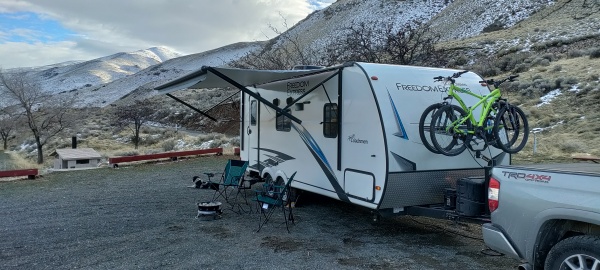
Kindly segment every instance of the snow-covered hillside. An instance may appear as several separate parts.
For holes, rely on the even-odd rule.
[[[84,87],[89,87],[107,83],[117,80],[138,72],[149,67],[182,55],[165,47],[156,47],[127,53],[123,52],[87,61],[81,61],[71,62],[48,66],[25,69],[9,70],[9,72],[18,72],[23,71],[34,80],[38,81],[43,90],[55,93],[65,92],[74,90]]]
[[[75,91],[62,93],[66,95],[76,95],[78,101],[78,106],[92,106],[103,107],[116,101],[134,92],[138,97],[153,94],[152,88],[157,85],[184,75],[189,72],[194,71],[204,66],[221,66],[226,65],[232,61],[240,58],[250,51],[259,49],[262,43],[237,43],[217,49],[201,53],[183,56],[171,59],[154,65],[130,75],[105,83],[83,87]]]
[[[432,28],[441,35],[442,40],[448,40],[461,39],[475,36],[487,31],[509,28],[515,25],[541,9],[554,4],[554,0],[479,0],[475,1],[469,0],[456,0],[450,5],[436,16],[430,21]]]
[[[345,30],[354,25],[364,23],[370,26],[385,28],[390,24],[396,29],[408,24],[413,26],[419,23],[427,22],[434,16],[443,10],[449,4],[448,0],[404,1],[360,0],[341,0],[334,3],[325,9],[315,12],[288,31],[291,36],[299,36],[303,40],[308,42],[307,46],[318,50],[324,48],[334,42],[343,38],[348,32]]]

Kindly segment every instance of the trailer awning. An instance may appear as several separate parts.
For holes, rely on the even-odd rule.
[[[167,94],[177,90],[188,89],[220,88],[227,87],[239,87],[234,83],[244,86],[260,85],[266,83],[314,74],[340,69],[340,66],[315,70],[258,70],[227,68],[221,68],[204,66],[200,69],[182,77],[159,86],[154,89],[160,94]],[[235,82],[233,83],[218,75],[219,73]]]
[[[235,87],[273,109],[278,113],[284,115],[300,125],[301,120],[249,90],[246,86],[254,86],[273,82],[328,72],[338,72],[345,67],[354,63],[348,63],[343,65],[320,69],[306,70],[257,70],[226,68],[220,68],[204,66],[201,69],[157,87],[155,89],[160,94],[165,94],[168,96],[215,121],[215,118],[183,101],[169,94],[174,91],[191,88],[195,89],[214,88]]]

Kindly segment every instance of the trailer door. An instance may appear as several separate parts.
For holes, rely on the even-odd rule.
[[[250,106],[248,106],[249,113],[248,114],[249,118],[249,122],[246,129],[246,133],[248,141],[247,150],[248,155],[247,160],[249,163],[249,167],[257,169],[260,173],[259,158],[259,148],[260,126],[259,114],[260,102],[254,98],[248,95],[249,101]]]

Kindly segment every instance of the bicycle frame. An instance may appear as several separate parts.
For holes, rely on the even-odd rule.
[[[497,88],[488,94],[484,96],[479,95],[474,93],[470,91],[459,87],[452,83],[448,91],[448,96],[456,100],[463,109],[467,112],[467,116],[460,119],[459,118],[457,123],[453,127],[457,133],[463,133],[457,128],[461,125],[468,120],[472,122],[474,127],[483,127],[486,117],[492,109],[492,104],[498,100],[501,96],[500,89]],[[470,107],[467,107],[463,100],[459,97],[458,93],[464,93],[470,95],[479,99],[479,101],[474,105]],[[478,120],[476,120],[473,114],[474,110],[481,105],[482,107],[481,113]],[[467,133],[473,134],[476,132],[473,130],[468,130]]]

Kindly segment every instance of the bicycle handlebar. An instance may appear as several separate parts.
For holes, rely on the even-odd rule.
[[[494,81],[494,79],[485,80],[483,81],[479,81],[479,83],[483,83],[490,84],[494,85],[495,88],[497,88],[503,83],[507,81],[513,82],[519,75],[512,75],[499,81]]]
[[[453,79],[460,77],[461,75],[466,73],[470,71],[466,70],[463,70],[465,71],[462,71],[455,73],[451,76],[446,77],[442,76],[438,76],[433,78],[434,80],[434,82],[447,80],[452,82],[453,83],[456,81]]]
[[[462,71],[457,73],[455,73],[451,76],[454,78],[457,78],[461,76],[461,75],[466,73],[470,71],[467,70]]]

